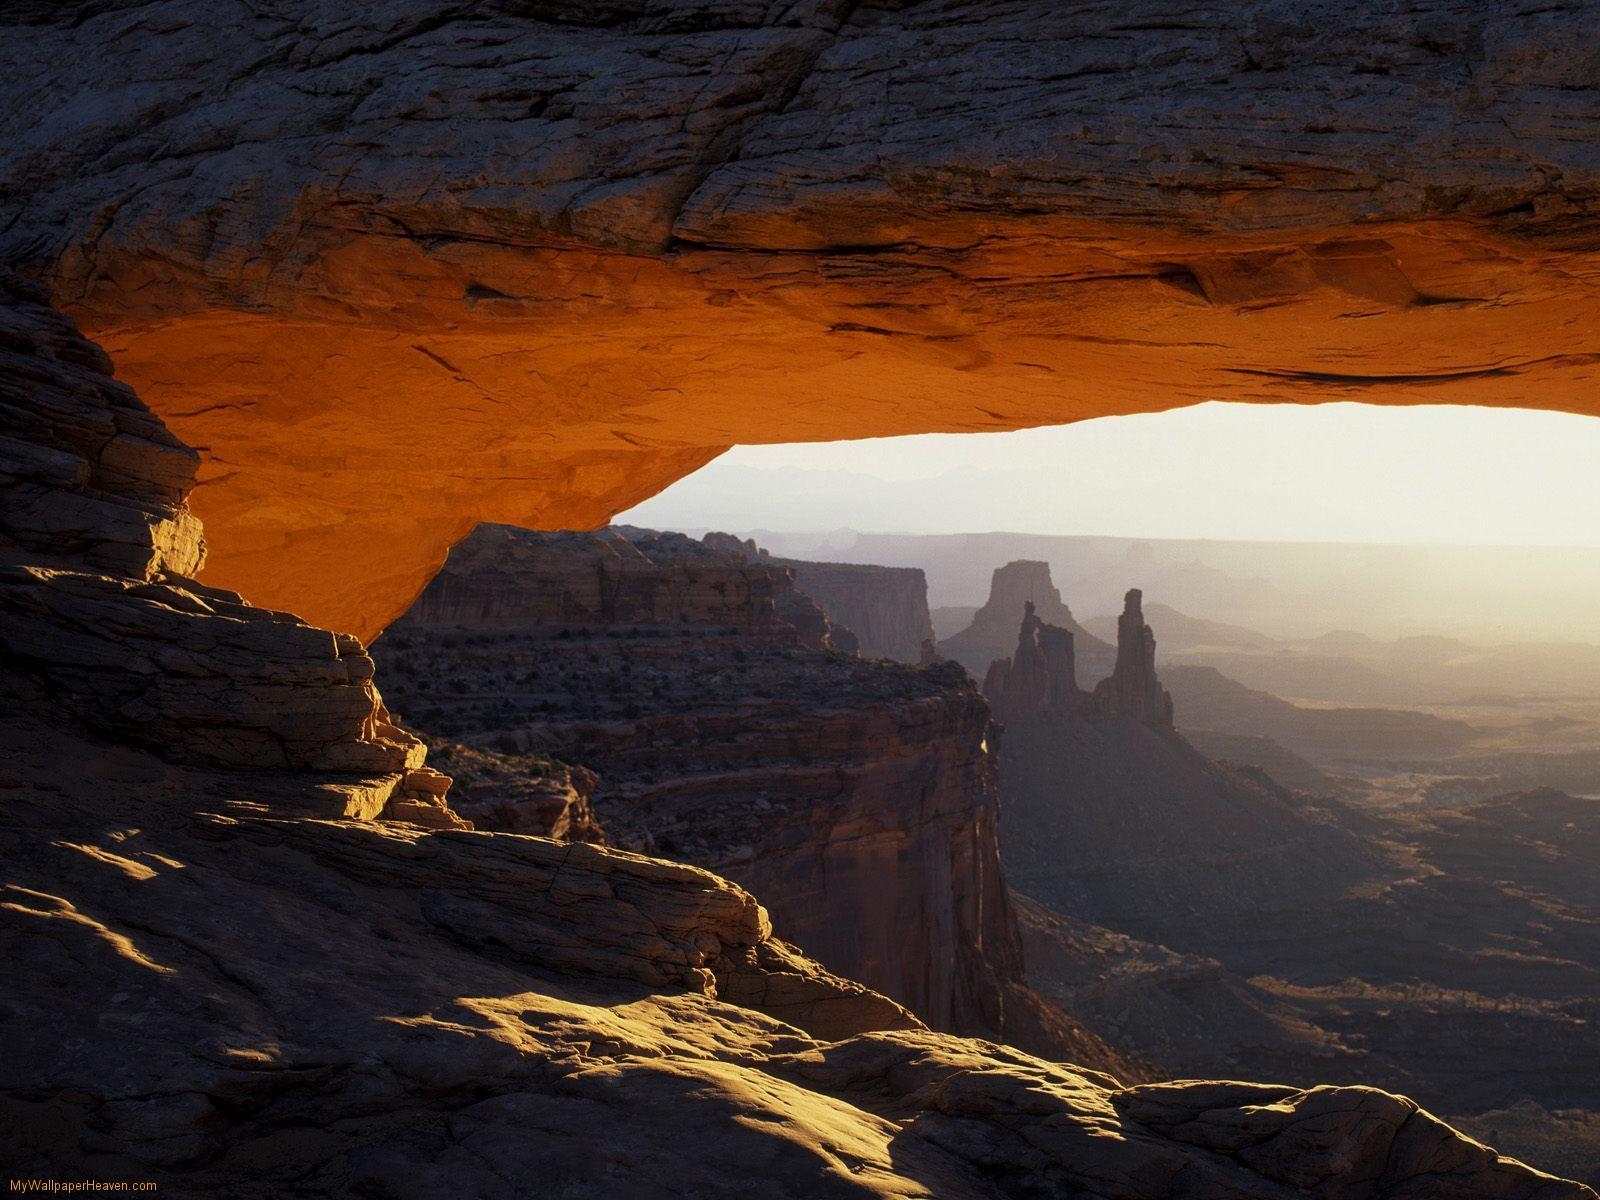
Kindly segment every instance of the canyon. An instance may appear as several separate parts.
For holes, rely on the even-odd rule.
[[[663,1177],[695,1196],[740,1196],[761,1177],[816,1195],[1023,1196],[1044,1191],[1157,1196],[1176,1179],[1199,1194],[1275,1198],[1307,1172],[1355,1171],[1365,1194],[1554,1199],[1591,1194],[1498,1156],[1401,1099],[1372,1090],[1209,1083],[1135,1085],[989,1043],[933,1033],[900,1005],[826,971],[775,937],[766,911],[738,886],[695,868],[579,842],[473,830],[449,809],[439,774],[420,764],[421,744],[389,723],[366,655],[349,640],[188,580],[204,541],[187,503],[196,456],[174,440],[32,285],[6,277],[0,303],[6,507],[4,618],[5,791],[0,813],[1,931],[9,964],[0,997],[12,1051],[0,1071],[7,1167],[21,1176],[160,1180],[164,1191],[269,1196],[291,1189],[400,1196],[521,1194],[517,1179],[620,1196],[657,1195]],[[237,681],[251,665],[267,685],[162,687],[170,679]],[[280,757],[263,756],[255,727],[279,733]],[[120,680],[128,672],[147,685],[131,704]]]
[[[1406,1099],[1365,1085],[1146,1081],[948,1031],[794,947],[756,895],[710,870],[610,844],[650,832],[608,828],[600,780],[521,745],[441,747],[467,780],[461,797],[383,700],[368,645],[419,597],[457,543],[483,522],[589,530],[739,442],[1010,428],[1229,398],[1437,400],[1595,410],[1596,88],[1584,53],[1588,3],[1524,11],[1446,3],[1360,11],[1275,0],[1251,11],[931,4],[382,0],[362,6],[156,0],[23,0],[0,11],[0,682],[0,934],[5,950],[0,1112],[8,1169],[37,1178],[155,1179],[169,1194],[525,1195],[527,1183],[583,1194],[745,1196],[756,1179],[812,1196],[1030,1196],[1585,1200],[1595,1193],[1495,1153]],[[611,545],[618,570],[583,574],[567,641],[628,783],[627,699],[608,692],[611,642],[671,642],[671,637],[598,638],[602,618],[653,631],[741,610],[716,663],[802,663],[800,697],[881,690],[828,741],[805,714],[791,731],[851,763],[862,748],[982,781],[984,756],[940,761],[908,712],[971,748],[985,703],[955,665],[871,665],[835,650],[817,607],[731,563],[684,587]],[[908,867],[979,883],[937,906],[1005,980],[1017,944],[994,922],[1011,903],[987,855],[994,807],[950,813],[931,782],[917,813],[951,842]],[[1110,687],[1087,692],[1083,720],[1171,748],[1165,700],[1118,656]],[[984,1014],[978,962],[932,962],[921,1001]],[[495,595],[465,590],[445,605],[482,623],[465,638],[505,636]],[[1217,767],[1266,811],[1305,813],[1265,779]],[[1135,895],[1126,910],[1157,934],[1183,922]],[[1316,901],[1316,874],[1288,883],[1273,912]],[[898,943],[870,951],[913,994]],[[1084,1058],[1108,1043],[1077,1031]]]
[[[1038,1052],[1129,1072],[1137,1069],[1033,996],[1023,977],[1018,932],[1000,866],[994,763],[986,749],[989,708],[954,663],[914,667],[829,652],[784,625],[772,600],[811,572],[710,534],[703,540],[634,529],[550,534],[485,525],[459,546],[410,611],[373,645],[391,698],[412,725],[496,755],[577,764],[595,776],[586,795],[611,844],[703,866],[761,896],[778,927],[816,960],[901,1002],[937,1029],[1002,1039]],[[624,579],[650,602],[624,604]]]
[[[986,1042],[933,1033],[895,1002],[834,975],[775,937],[769,915],[744,889],[697,868],[577,841],[475,830],[448,806],[448,779],[422,764],[424,746],[391,722],[360,644],[188,579],[204,552],[203,530],[187,507],[197,456],[170,436],[33,285],[6,276],[0,294],[0,413],[6,423],[3,621],[5,785],[0,813],[0,935],[10,964],[0,996],[11,1052],[0,1074],[8,1170],[38,1177],[159,1178],[165,1191],[270,1196],[291,1188],[398,1196],[519,1194],[518,1179],[642,1198],[667,1178],[695,1196],[743,1195],[759,1176],[817,1195],[1024,1196],[1042,1191],[1155,1197],[1178,1180],[1197,1194],[1274,1198],[1307,1174],[1353,1173],[1362,1194],[1559,1199],[1592,1194],[1495,1154],[1403,1100],[1372,1089],[1201,1083],[1135,1085]]]
[[[1018,890],[1066,913],[1177,950],[1203,953],[1261,938],[1296,938],[1306,918],[1369,874],[1375,865],[1359,836],[1340,828],[1337,811],[1296,799],[1269,777],[1208,760],[1175,730],[1173,705],[1155,671],[1155,638],[1143,619],[1140,593],[1131,590],[1122,617],[1115,668],[1089,690],[1080,689],[1067,658],[1058,651],[1059,677],[1047,691],[1029,686],[1029,677],[1050,666],[1050,644],[1073,645],[1072,634],[1026,612],[1014,655],[993,665],[984,686],[1004,727],[998,744],[1007,875]],[[1269,961],[1273,951],[1262,946],[1259,960]]]
[[[1227,1074],[1247,1066],[1287,1080],[1315,1078],[1404,1089],[1469,1127],[1510,1128],[1514,1152],[1547,1154],[1552,1165],[1589,1179],[1600,1178],[1600,1143],[1582,1131],[1600,1109],[1600,1059],[1588,1032],[1594,1017],[1592,978],[1600,968],[1591,844],[1600,836],[1600,804],[1547,790],[1395,810],[1345,803],[1336,784],[1300,759],[1311,786],[1286,788],[1254,752],[1267,738],[1244,738],[1219,750],[1246,752],[1232,762],[1209,759],[1182,731],[1186,710],[1163,687],[1163,678],[1200,668],[1156,669],[1157,639],[1133,590],[1118,625],[1118,665],[1090,692],[1076,685],[1072,633],[1046,624],[1026,605],[1014,654],[992,665],[983,687],[1004,725],[999,740],[1004,865],[1015,888],[1029,982],[1100,1036],[1167,1073]],[[1377,711],[1302,708],[1231,685],[1221,710],[1241,692],[1255,701],[1239,713],[1243,725],[1276,733],[1416,740],[1420,731]],[[1427,734],[1460,732],[1424,714],[1400,712]]]

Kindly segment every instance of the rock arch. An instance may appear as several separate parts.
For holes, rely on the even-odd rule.
[[[1152,0],[1117,6],[620,3],[591,11],[561,4],[390,0],[353,16],[309,5],[289,16],[242,5],[232,20],[193,22],[182,4],[21,6],[13,19],[36,21],[1,54],[15,126],[0,155],[11,211],[0,254],[42,280],[177,434],[206,455],[195,505],[213,540],[207,580],[366,638],[402,609],[475,521],[592,527],[735,443],[1012,428],[1219,399],[1485,403],[1600,411],[1600,165],[1592,152],[1600,102],[1584,41],[1593,3],[1527,13],[1451,3],[1351,13],[1345,5],[1278,2],[1198,11]]]

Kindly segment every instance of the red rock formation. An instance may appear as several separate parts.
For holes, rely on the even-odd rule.
[[[484,525],[454,549],[444,568],[411,610],[416,620],[468,627],[686,624],[730,627],[749,634],[778,635],[776,572],[746,569],[730,558],[708,553],[692,564],[686,560],[694,545],[688,538],[662,556],[646,539],[637,544],[621,530],[608,528],[594,533],[537,534],[508,526]],[[536,560],[539,570],[525,569]]]
[[[476,829],[542,836],[565,842],[573,841],[605,846],[608,840],[591,801],[598,781],[594,773],[582,767],[552,761],[547,757],[509,754],[434,738],[429,743],[430,761],[450,772],[452,781],[450,806]]]
[[[413,622],[450,624],[461,628],[623,626],[687,626],[724,628],[775,643],[815,649],[850,649],[851,635],[841,628],[837,646],[829,618],[810,597],[796,591],[790,568],[745,553],[741,544],[702,543],[678,534],[613,526],[593,533],[541,533],[505,526],[481,526],[458,546],[408,615]]]
[[[391,725],[372,681],[374,665],[356,638],[310,627],[294,616],[253,607],[233,594],[188,579],[205,555],[200,525],[187,508],[198,456],[177,441],[127,387],[111,379],[108,358],[44,303],[40,290],[0,271],[0,635],[12,696],[36,714],[76,723],[121,743],[148,747],[166,760],[232,769],[323,773],[315,787],[308,782],[298,802],[335,815],[374,817],[416,777],[425,753],[416,739]]]
[[[994,569],[988,601],[975,615],[969,628],[941,642],[941,651],[962,664],[977,677],[997,660],[1008,659],[1017,643],[1016,616],[1027,608],[1037,612],[1039,622],[1070,633],[1074,676],[1080,671],[1092,681],[1111,671],[1116,656],[1113,649],[1085,630],[1075,619],[1051,579],[1048,562],[1022,560]]]
[[[8,775],[0,857],[7,918],[79,920],[74,904],[34,885],[62,887],[73,874],[70,862],[45,869],[42,842],[108,866],[122,885],[205,864],[205,883],[178,907],[203,909],[228,928],[253,916],[247,888],[225,863],[275,878],[288,850],[321,861],[357,885],[392,886],[408,871],[433,928],[474,944],[493,943],[524,963],[715,994],[719,986],[830,1037],[865,1028],[921,1028],[900,1006],[823,971],[773,939],[765,910],[732,885],[693,869],[540,840],[481,836],[445,802],[451,779],[424,764],[422,742],[392,724],[372,682],[373,662],[352,636],[322,631],[181,576],[202,554],[200,526],[186,508],[195,459],[110,373],[107,358],[42,301],[37,288],[0,272],[0,489],[7,503],[0,538],[0,708]],[[80,927],[105,934],[109,963],[86,951],[66,956],[75,971],[186,976],[137,951],[130,940],[82,916]],[[14,980],[28,1011],[59,986],[46,975]],[[151,1052],[151,1064],[182,1056],[191,1039],[164,1028]],[[129,844],[153,824],[186,848],[167,854]],[[99,1074],[89,1089],[120,1087],[101,1051],[81,1063]],[[6,934],[7,947],[34,957],[53,937]],[[19,1048],[36,1068],[47,1050],[41,1027]],[[7,1078],[4,1091],[52,1098],[53,1088]],[[268,859],[227,846],[237,841],[267,847]],[[122,1173],[128,1160],[114,1157],[98,1165]],[[218,910],[208,886],[233,895]],[[140,1140],[137,1128],[102,1144]],[[81,981],[85,996],[113,994]],[[220,864],[200,846],[223,846]],[[112,844],[149,860],[119,857]]]
[[[825,607],[795,580],[795,586],[778,595],[779,614],[800,632],[802,645],[839,651],[843,654],[862,654],[861,641],[843,618],[847,606],[839,604],[836,594]],[[801,569],[815,564],[799,562],[793,558],[775,558],[756,544],[754,538],[735,539],[732,533],[708,533],[701,540],[707,547],[751,563],[768,563],[785,566],[793,579]]]
[[[1090,699],[1089,713],[1096,720],[1135,720],[1161,728],[1172,729],[1174,721],[1172,699],[1161,685],[1155,669],[1155,639],[1151,627],[1144,622],[1141,605],[1142,595],[1140,589],[1130,589],[1125,596],[1125,608],[1118,621],[1117,657],[1112,674],[1097,684]]]

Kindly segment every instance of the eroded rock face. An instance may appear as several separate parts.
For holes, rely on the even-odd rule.
[[[477,829],[543,836],[564,842],[574,841],[605,846],[608,840],[593,805],[593,793],[598,780],[592,771],[541,756],[506,753],[435,738],[428,741],[431,764],[450,772],[449,807]]]
[[[1011,428],[1223,398],[1536,404],[1595,412],[1597,98],[1586,46],[1593,4],[1510,10],[1451,1],[1366,10],[1294,0],[1200,10],[1147,0],[1119,8],[947,2],[902,6],[709,2],[671,8],[385,0],[360,8],[307,1],[284,8],[166,0],[146,5],[13,5],[4,17],[0,256],[22,264],[95,333],[182,439],[210,450],[197,503],[214,542],[207,581],[365,638],[402,610],[476,521],[590,529],[734,443]]]
[[[813,598],[829,615],[847,627],[855,639],[857,651],[867,657],[887,658],[906,663],[932,661],[924,652],[924,642],[936,646],[928,607],[926,579],[921,569],[777,559],[794,570],[796,588]]]
[[[344,778],[307,787],[304,801],[331,815],[374,817],[424,761],[420,742],[390,724],[372,682],[373,663],[355,637],[313,628],[292,615],[253,607],[234,594],[198,584],[186,576],[199,568],[205,551],[199,523],[187,507],[198,461],[124,385],[110,378],[110,360],[45,303],[37,288],[0,272],[0,648],[4,648],[8,705],[79,724],[117,742],[145,746],[167,760],[233,769],[319,773]]]
[[[762,895],[782,929],[809,954],[899,1000],[939,1028],[998,1036],[1007,1029],[1008,994],[1023,985],[1016,930],[1000,870],[994,768],[985,746],[990,712],[955,665],[920,669],[800,648],[792,630],[782,639],[768,599],[764,624],[722,618],[642,623],[628,606],[572,605],[571,595],[615,561],[616,542],[648,555],[654,592],[679,596],[692,588],[740,600],[749,579],[788,581],[790,572],[745,548],[634,529],[596,536],[495,530],[464,543],[421,599],[376,645],[397,708],[419,728],[467,740],[495,755],[548,756],[597,772],[593,806],[612,841],[703,865]],[[490,784],[462,810],[495,822],[486,805],[509,798]],[[459,597],[497,596],[494,621],[473,619],[482,606]]]
[[[1118,620],[1117,658],[1112,673],[1095,686],[1088,709],[1096,719],[1138,721],[1159,728],[1172,729],[1174,721],[1172,699],[1162,686],[1155,667],[1155,637],[1152,629],[1144,620],[1142,609],[1142,592],[1131,588],[1125,596],[1125,608]]]
[[[1048,624],[1037,616],[1035,603],[1026,601],[1016,649],[1009,659],[996,659],[990,666],[984,680],[983,691],[1001,722],[1023,719],[1043,711],[1081,706],[1084,697],[1076,682],[1074,634],[1071,630]]]
[[[467,1193],[509,1200],[533,1187],[646,1199],[668,1178],[676,1191],[705,1197],[746,1197],[757,1182],[811,1196],[1019,1199],[1054,1190],[1155,1200],[1184,1179],[1201,1195],[1273,1200],[1315,1171],[1348,1181],[1346,1196],[1592,1200],[1593,1193],[1501,1158],[1382,1092],[1221,1084],[1123,1088],[1109,1077],[987,1043],[923,1032],[880,998],[829,977],[765,935],[762,910],[739,889],[689,867],[509,835],[430,832],[381,823],[293,820],[221,799],[237,783],[20,720],[0,728],[8,786],[0,813],[0,945],[13,969],[0,976],[9,1051],[0,1062],[0,1111],[8,1170],[159,1181],[163,1191],[269,1197],[295,1189],[424,1198]],[[126,798],[114,811],[104,803],[107,787]]]
[[[994,570],[988,599],[975,615],[969,628],[940,642],[941,651],[962,664],[976,677],[982,677],[994,661],[1011,658],[1018,645],[1018,614],[1029,614],[1044,627],[1053,627],[1070,635],[1074,686],[1080,677],[1091,685],[1111,672],[1116,660],[1116,650],[1087,631],[1077,622],[1052,580],[1048,562],[1020,559]],[[1022,632],[1025,642],[1030,636],[1026,629]]]
[[[146,580],[165,572],[191,576],[203,565],[204,547],[200,526],[187,507],[201,457],[179,442],[125,385],[111,379],[111,362],[100,348],[82,338],[69,320],[49,307],[45,291],[0,268],[0,411],[5,423],[0,473],[0,536],[7,545],[59,557],[74,557],[128,578]]]
[[[507,526],[484,525],[453,549],[447,564],[410,611],[413,620],[425,624],[446,624],[462,628],[622,626],[653,627],[669,626],[723,627],[747,636],[790,645],[800,644],[799,633],[779,616],[780,594],[792,590],[792,576],[779,568],[754,565],[680,535],[609,527],[594,533],[543,534]],[[807,629],[811,637],[825,638],[825,618],[822,633]]]

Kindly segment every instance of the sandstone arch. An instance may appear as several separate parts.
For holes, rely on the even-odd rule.
[[[1591,2],[1521,13],[1441,0],[1351,14],[1346,5],[1278,2],[1201,11],[1157,0],[1108,5],[614,3],[387,1],[349,17],[338,6],[207,8],[168,3],[14,7],[27,35],[5,39],[4,256],[42,279],[177,434],[205,454],[195,506],[213,541],[207,580],[367,637],[406,605],[474,521],[590,527],[739,442],[1012,428],[1217,399],[1489,403],[1600,411],[1600,176]]]

